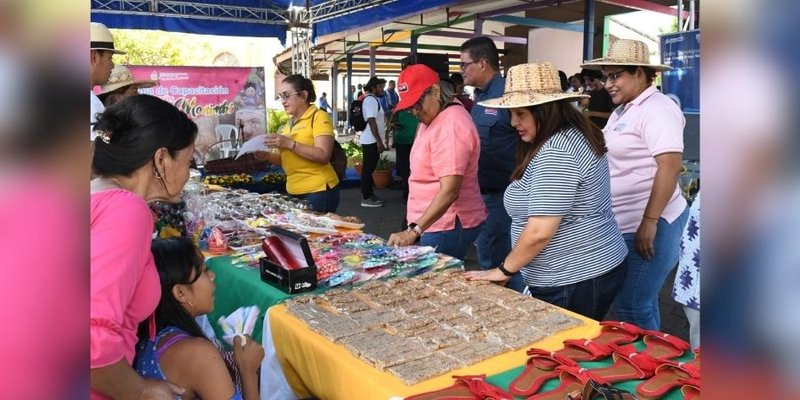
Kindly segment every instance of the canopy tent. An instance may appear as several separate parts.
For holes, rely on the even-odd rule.
[[[102,0],[91,0],[91,21],[100,22],[112,28],[149,29],[188,33],[231,36],[275,37],[285,42],[286,27],[289,22],[290,0]]]

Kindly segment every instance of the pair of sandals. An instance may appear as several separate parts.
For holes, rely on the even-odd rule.
[[[565,340],[565,349],[555,352],[533,349],[528,351],[529,358],[525,370],[509,385],[509,391],[513,394],[536,400],[563,399],[571,393],[584,394],[575,398],[615,398],[599,396],[598,391],[588,390],[593,386],[610,388],[613,383],[631,380],[647,380],[637,387],[637,394],[646,399],[658,398],[680,385],[686,398],[699,398],[699,353],[691,363],[679,363],[664,360],[680,356],[690,347],[684,340],[659,332],[642,330],[634,325],[612,321],[603,321],[600,335],[590,340]],[[611,366],[588,370],[579,366],[575,361],[596,361],[612,356],[614,361]],[[535,394],[546,381],[558,377],[561,383],[553,391]],[[628,344],[636,341],[641,337],[648,347],[641,353]],[[616,398],[631,398],[626,392],[615,389]],[[588,395],[595,392],[594,397]]]

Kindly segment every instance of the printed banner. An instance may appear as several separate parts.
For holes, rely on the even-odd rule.
[[[264,79],[264,69],[260,67],[253,68],[231,67],[187,67],[165,66],[128,66],[136,80],[150,80],[159,81],[156,86],[149,88],[140,88],[138,93],[156,96],[174,105],[193,119],[198,124],[198,137],[196,141],[196,157],[198,162],[233,156],[235,152],[232,139],[240,144],[254,136],[266,133],[266,117]],[[243,129],[243,139],[236,136],[241,122]]]
[[[661,58],[663,64],[670,65],[673,69],[662,73],[662,93],[674,96],[680,101],[681,109],[686,113],[699,113],[700,109],[700,30],[691,31],[662,35],[661,40]]]

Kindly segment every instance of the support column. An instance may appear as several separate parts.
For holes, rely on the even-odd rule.
[[[595,0],[585,0],[584,29],[584,37],[583,60],[589,60],[593,58],[594,37],[595,31]]]
[[[419,35],[415,33],[412,33],[410,39],[410,52],[415,62],[416,62],[416,58],[418,43],[418,39]]]
[[[683,30],[683,23],[682,19],[683,11],[683,2],[682,0],[678,0],[677,3],[677,17],[678,25],[677,23],[678,32],[682,32]]]
[[[377,75],[376,74],[376,47],[370,46],[369,51],[369,69],[370,77]]]
[[[339,133],[338,129],[338,101],[339,97],[338,84],[338,66],[335,62],[331,69],[331,88],[330,105],[332,109],[332,121],[336,137]]]
[[[484,20],[477,17],[474,21],[474,33],[473,37],[478,37],[483,36],[483,26]]]
[[[346,57],[347,69],[347,85],[346,85],[348,92],[348,99],[346,108],[348,109],[347,116],[347,124],[346,129],[349,129],[350,125],[350,121],[349,108],[350,104],[352,104],[353,100],[353,93],[349,89],[352,85],[352,79],[353,57],[353,53],[348,53]]]

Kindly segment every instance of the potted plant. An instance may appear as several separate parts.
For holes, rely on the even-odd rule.
[[[358,175],[361,175],[363,166],[363,152],[361,146],[354,141],[343,143],[342,146],[347,158],[347,165],[352,168],[356,171]]]
[[[373,173],[373,180],[375,187],[379,189],[386,188],[390,185],[392,177],[392,163],[388,159],[387,155],[383,155],[379,160],[376,167],[375,171]]]

